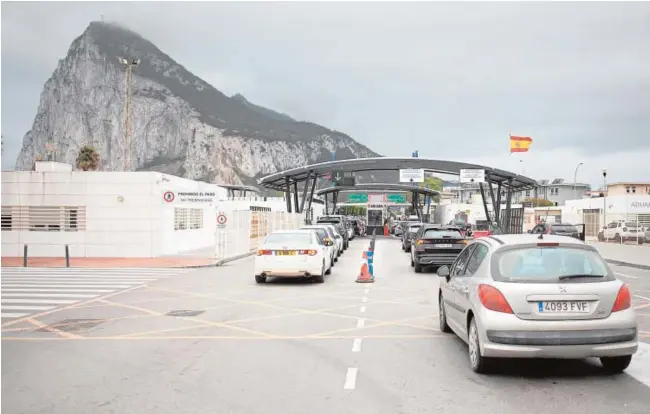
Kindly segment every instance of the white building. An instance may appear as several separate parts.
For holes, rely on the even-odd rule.
[[[275,214],[286,211],[286,203],[283,198],[227,198],[227,190],[216,185],[190,180],[155,172],[93,172],[73,171],[70,165],[51,162],[38,162],[36,171],[8,171],[2,173],[2,257],[18,257],[23,255],[23,248],[27,244],[29,257],[64,257],[65,245],[69,245],[70,257],[149,257],[172,256],[203,249],[214,249],[217,227],[217,214],[224,213],[228,218],[227,227],[248,240],[251,225],[258,226],[258,220],[251,219],[251,210],[263,210],[274,213],[272,220],[285,220],[284,216]],[[281,227],[264,219],[265,229]],[[291,214],[291,219],[298,224],[298,214]],[[261,237],[263,231],[255,228],[256,237]],[[239,211],[249,214],[236,216]],[[323,208],[314,204],[315,209]]]
[[[631,221],[637,221],[642,227],[650,227],[650,195],[619,195],[605,197],[576,200],[568,200],[562,210],[562,221],[573,224],[585,224],[587,237],[595,237],[599,229],[608,224],[614,221],[620,220]]]

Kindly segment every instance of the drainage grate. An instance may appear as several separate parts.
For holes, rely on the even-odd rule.
[[[50,332],[54,329],[55,330],[66,332],[76,332],[85,331],[94,327],[106,321],[102,319],[66,319],[49,325],[38,329],[34,332]]]
[[[174,310],[167,313],[166,316],[181,317],[190,317],[197,316],[205,312],[204,310]]]

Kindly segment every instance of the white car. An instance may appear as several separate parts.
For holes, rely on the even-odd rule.
[[[271,233],[258,248],[255,260],[255,279],[257,283],[264,283],[268,277],[281,277],[312,278],[317,283],[324,283],[324,274],[330,274],[332,265],[330,249],[334,242],[330,240],[322,240],[314,230],[285,230]]]
[[[323,224],[307,225],[300,228],[303,229],[324,229],[328,234],[329,238],[335,242],[333,246],[333,259],[336,263],[337,261],[343,251],[343,240],[342,236],[338,233],[336,229],[333,225],[329,224],[321,223]]]
[[[303,230],[307,230],[314,231],[317,235],[321,242],[328,240],[332,241],[331,245],[327,244],[327,250],[329,254],[330,260],[330,267],[334,266],[334,264],[336,257],[336,246],[333,238],[326,227],[320,227],[317,225],[313,226],[304,226],[299,229]],[[327,273],[329,275],[329,269]]]

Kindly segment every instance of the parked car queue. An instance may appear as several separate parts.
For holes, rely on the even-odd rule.
[[[254,275],[256,283],[264,283],[270,278],[307,278],[317,283],[325,283],[325,275],[330,275],[333,268],[343,253],[349,248],[350,242],[357,236],[354,225],[343,216],[326,216],[318,219],[315,224],[305,225],[298,229],[277,231],[267,236],[257,250],[254,267]]]

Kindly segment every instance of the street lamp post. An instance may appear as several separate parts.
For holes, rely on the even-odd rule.
[[[125,149],[125,171],[131,171],[131,128],[132,128],[130,120],[131,112],[131,81],[133,68],[137,67],[140,63],[140,59],[135,58],[127,59],[120,57],[118,59],[121,64],[125,66],[125,92],[124,127]]]
[[[604,219],[603,226],[607,226],[607,219],[606,221],[607,213],[607,201],[606,203],[607,195],[607,183],[606,176],[607,178],[607,173],[606,169],[603,169],[602,172],[604,181],[603,192],[603,215]]]
[[[579,167],[583,165],[583,162],[580,162],[576,167],[574,174],[574,178],[573,193],[574,199],[576,199],[576,192],[577,174]]]

